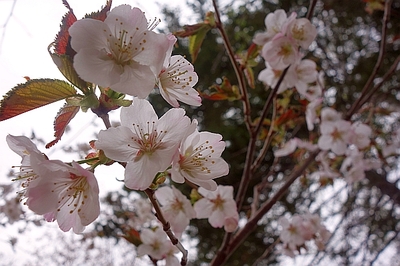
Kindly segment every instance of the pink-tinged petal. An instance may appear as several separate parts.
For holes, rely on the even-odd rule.
[[[125,186],[131,189],[138,190],[144,190],[148,188],[151,184],[157,173],[164,170],[159,169],[152,164],[153,161],[146,155],[140,158],[140,160],[133,162],[128,162],[125,171]]]
[[[293,138],[295,139],[291,139],[287,142],[286,142],[282,148],[274,151],[274,156],[277,157],[281,157],[286,156],[292,153],[297,149],[298,143],[299,138]]]
[[[143,245],[139,245],[137,249],[137,256],[139,256],[139,257],[147,255],[152,253],[153,249],[151,246],[146,244],[147,245],[141,244]]]
[[[160,119],[157,124],[157,128],[164,131],[165,135],[163,139],[164,142],[170,142],[175,144],[179,144],[185,134],[187,129],[191,123],[189,118],[185,114],[184,109],[180,108],[175,108],[167,111]]]
[[[222,197],[221,198],[228,200],[233,198],[233,187],[231,186],[219,186],[218,190],[218,194]]]
[[[170,92],[168,92],[160,85],[157,86],[159,87],[161,96],[163,97],[165,101],[171,105],[171,106],[176,108],[180,106],[179,102],[177,101],[177,97],[173,97],[175,96]]]
[[[225,216],[223,212],[218,209],[214,211],[213,211],[209,218],[208,219],[209,223],[215,228],[219,228],[223,226],[224,226],[225,220]]]
[[[129,65],[125,65],[120,75],[120,79],[118,83],[110,85],[111,89],[123,93],[130,95],[136,96],[142,99],[146,98],[154,88],[155,84],[155,76],[153,72],[149,66],[140,64],[132,61]]]
[[[212,214],[213,210],[213,204],[206,198],[202,198],[195,203],[193,207],[196,213],[196,218],[200,219],[205,218],[207,218]]]
[[[146,46],[144,50],[143,50],[135,56],[135,60],[141,64],[146,65],[151,65],[155,75],[157,75],[161,72],[163,65],[166,53],[170,46],[170,41],[167,36],[168,35],[163,34],[159,34],[148,30],[146,37]]]
[[[183,183],[185,182],[185,178],[183,174],[182,174],[180,170],[179,163],[175,163],[171,169],[170,168],[171,178],[172,180],[177,183]]]
[[[136,31],[140,31],[139,32],[147,30],[147,20],[144,14],[140,9],[135,7],[133,8],[129,5],[119,5],[111,10],[108,14],[104,22],[112,29],[116,28],[124,29],[127,31],[138,28]]]
[[[53,187],[51,183],[46,181],[40,183],[34,187],[27,190],[26,196],[28,199],[26,203],[31,210],[37,214],[42,215],[50,212],[57,209],[58,203],[58,194],[51,192]]]
[[[21,156],[25,156],[28,155],[33,152],[36,153],[41,153],[37,148],[35,144],[28,138],[24,136],[19,136],[7,135],[6,138],[7,143],[11,150],[12,150],[16,153]]]
[[[115,64],[113,60],[109,58],[105,50],[97,50],[84,48],[79,51],[74,57],[74,67],[80,77],[86,81],[95,83],[101,86],[105,87],[109,87],[116,84],[120,81],[120,76],[123,72],[123,67],[119,65]]]
[[[57,221],[59,226],[62,231],[66,232],[73,228],[75,233],[80,233],[82,232],[84,228],[82,224],[81,223],[80,218],[77,212],[70,213],[70,209],[68,208],[60,208],[57,215]]]
[[[173,201],[175,197],[174,196],[173,190],[169,187],[165,187],[167,186],[159,188],[155,191],[155,195],[158,201],[163,205],[167,204],[172,201]]]
[[[227,232],[231,232],[235,231],[238,226],[238,217],[226,217],[224,223],[224,230]]]
[[[149,101],[136,98],[134,98],[131,106],[122,108],[120,117],[121,119],[121,124],[136,131],[137,127],[132,126],[133,124],[138,125],[147,125],[149,121],[149,123],[155,123],[158,119],[157,115]]]
[[[167,68],[169,66],[170,60],[174,46],[177,40],[177,38],[172,34],[167,34],[166,36],[168,43],[168,48],[166,52],[163,64],[163,68]]]
[[[323,150],[329,150],[331,146],[332,138],[328,135],[323,135],[319,138],[318,143],[318,147],[322,149]]]
[[[131,139],[135,136],[132,131],[128,127],[120,126],[115,128],[110,128],[106,130],[101,130],[99,133],[99,139],[95,142],[96,148],[103,150],[106,156],[111,159],[118,161],[124,162],[133,161],[136,157],[139,149],[136,143]]]
[[[48,213],[47,213],[43,215],[46,221],[49,222],[54,222],[56,220],[57,212],[58,211],[53,211]]]
[[[214,180],[210,179],[208,180],[192,178],[190,176],[186,176],[187,179],[192,182],[198,185],[203,188],[211,191],[215,191],[217,188],[217,184]]]
[[[69,29],[69,33],[71,37],[71,45],[74,50],[78,52],[82,49],[88,48],[100,50],[107,46],[107,38],[111,33],[109,28],[106,24],[99,20],[87,18],[88,19],[79,20],[74,23]]]

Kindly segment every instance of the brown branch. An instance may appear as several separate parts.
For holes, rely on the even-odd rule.
[[[271,199],[264,203],[253,217],[249,219],[245,226],[236,234],[233,237],[224,250],[220,250],[214,258],[210,265],[215,266],[223,265],[226,261],[239,246],[255,229],[259,220],[285,195],[288,189],[297,179],[304,171],[304,170],[308,168],[310,164],[314,162],[316,157],[320,150],[318,149],[309,155],[309,157],[299,166],[294,169],[292,173],[288,178],[286,182]]]
[[[161,209],[155,197],[154,196],[154,191],[150,189],[147,189],[143,192],[145,192],[152,204],[156,212],[155,216],[156,216],[158,220],[162,223],[163,227],[163,229],[170,239],[172,244],[178,248],[181,252],[183,256],[181,260],[181,265],[183,266],[187,265],[188,252],[183,246],[180,242],[175,236],[171,229],[170,224],[165,218],[162,213]]]
[[[272,141],[273,132],[274,130],[273,129],[276,116],[276,97],[275,97],[273,102],[273,106],[271,122],[269,129],[268,134],[264,142],[263,146],[260,151],[258,156],[257,157],[254,161],[251,167],[251,171],[253,172],[259,167],[267,152],[269,148]]]
[[[238,80],[238,86],[242,97],[244,117],[247,128],[250,132],[252,127],[251,114],[251,109],[244,76],[242,70],[237,62],[235,58],[235,54],[233,50],[228,37],[222,23],[220,13],[217,5],[216,0],[213,0],[213,4],[215,12],[216,20],[216,26],[220,33],[223,40],[224,45],[230,60],[235,72],[235,74]]]
[[[366,95],[368,90],[382,65],[385,52],[386,41],[387,33],[387,25],[389,21],[390,17],[390,15],[391,5],[393,0],[387,0],[385,4],[384,17],[383,16],[382,31],[382,35],[381,40],[380,49],[377,61],[371,74],[368,80],[362,89],[360,97],[357,99],[351,107],[345,118],[347,120],[349,120],[354,113],[367,101],[364,99]],[[369,96],[368,99],[370,98]]]

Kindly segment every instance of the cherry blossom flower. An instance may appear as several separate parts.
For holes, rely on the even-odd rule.
[[[178,183],[183,183],[185,179],[209,190],[214,190],[218,187],[213,179],[229,174],[229,167],[225,160],[220,157],[225,148],[225,143],[222,139],[222,135],[208,132],[199,132],[196,128],[198,122],[194,119],[191,126],[187,133],[187,135],[181,143],[178,153],[175,155],[171,171],[171,176],[172,180]]]
[[[287,22],[284,26],[282,30],[286,32],[287,36],[294,39],[298,45],[302,47],[303,49],[307,49],[315,38],[317,34],[317,31],[314,25],[312,25],[308,19],[304,18],[300,18],[298,19],[294,19]]]
[[[286,36],[281,33],[279,33],[269,42],[263,46],[261,54],[265,61],[269,63],[273,69],[282,70],[288,66],[296,62],[299,58],[298,47],[294,39],[290,38]]]
[[[372,133],[372,129],[367,125],[358,122],[351,124],[350,143],[355,145],[359,149],[363,149],[369,146],[370,144],[370,138]]]
[[[303,236],[302,227],[301,227],[303,220],[299,215],[294,215],[292,218],[291,222],[285,217],[281,217],[278,222],[282,226],[282,230],[280,234],[280,238],[282,242],[287,243],[288,243],[291,249],[296,249],[296,246],[298,246],[302,245],[306,241]]]
[[[180,235],[185,229],[189,224],[190,220],[196,217],[196,214],[189,200],[177,189],[173,185],[170,189],[170,187],[165,186],[160,188],[155,191],[156,198],[161,204],[163,213],[167,221],[170,222],[172,230],[177,234]]]
[[[179,107],[178,100],[184,103],[194,106],[201,106],[201,99],[198,92],[192,87],[198,82],[198,77],[192,64],[182,56],[178,55],[171,56],[173,46],[176,41],[176,37],[172,35],[168,35],[168,39],[170,40],[170,49],[168,49],[162,70],[158,76],[157,85],[163,98],[173,107]]]
[[[197,201],[194,205],[194,209],[196,213],[197,218],[208,218],[209,223],[215,228],[219,228],[223,226],[227,232],[233,232],[237,228],[237,224],[239,217],[237,210],[236,204],[233,198],[233,186],[218,186],[215,191],[209,191],[201,187],[198,190],[198,192],[205,197]]]
[[[32,167],[39,177],[38,182],[34,187],[29,187],[26,192],[27,201],[26,203],[31,210],[38,214],[43,215],[48,222],[57,220],[60,229],[66,232],[73,228],[74,233],[81,233],[87,225],[93,222],[98,216],[100,212],[99,197],[99,189],[97,181],[93,173],[83,168],[78,164],[73,162],[71,166],[57,160],[48,160],[41,162],[32,161]]]
[[[328,123],[321,123],[320,127],[321,131],[321,135],[318,141],[318,146],[323,150],[332,150],[335,154],[340,155],[345,154],[350,138],[350,131],[351,123],[347,121],[343,120],[337,120],[339,121]]]
[[[125,173],[125,185],[131,189],[145,190],[150,186],[157,173],[165,171],[171,164],[174,155],[190,124],[190,119],[185,115],[185,111],[180,108],[175,108],[168,111],[159,119],[150,103],[146,100],[134,98],[132,105],[121,110],[121,126],[115,127],[100,131],[98,141],[96,141],[96,147],[104,151],[105,155],[109,158],[121,162],[127,162]]]
[[[284,70],[281,70],[273,69],[268,62],[265,62],[266,66],[266,68],[259,73],[258,78],[261,81],[270,87],[273,88],[275,87],[283,71]],[[278,89],[277,93],[281,93],[288,89],[293,87],[295,78],[293,76],[294,74],[292,70],[291,72],[287,72]]]
[[[77,53],[74,57],[74,67],[80,77],[86,81],[91,82],[103,87],[109,87],[115,91],[143,98],[147,97],[154,87],[156,76],[160,72],[168,45],[167,37],[163,34],[158,34],[150,30],[144,13],[139,8],[132,8],[128,5],[120,5],[111,10],[104,21],[88,18],[76,21],[70,28],[69,31],[71,38],[71,46]]]
[[[142,244],[138,246],[137,252],[138,256],[148,255],[155,259],[159,260],[163,259],[166,254],[170,251],[169,241],[164,231],[158,226],[154,231],[150,229],[144,228],[140,233],[140,237]]]
[[[326,107],[321,110],[321,122],[325,124],[332,122],[334,123],[335,122],[342,119],[341,116],[340,112],[339,114],[335,109],[328,107]]]
[[[20,192],[22,199],[26,199],[26,205],[33,211],[38,214],[43,215],[47,221],[57,221],[61,230],[68,231],[72,228],[75,233],[79,233],[83,231],[85,226],[94,221],[98,216],[100,211],[98,195],[99,191],[97,181],[92,172],[84,169],[75,162],[70,166],[58,160],[48,160],[46,156],[39,151],[34,143],[26,137],[8,135],[6,139],[10,148],[22,157],[21,167],[21,171],[17,180],[21,180],[24,190]]]
[[[304,247],[306,248],[304,244],[308,241],[314,240],[318,248],[322,249],[327,240],[329,239],[331,234],[321,222],[319,215],[307,213],[302,215],[294,214],[290,221],[285,217],[280,217],[279,222],[282,228],[280,234],[280,238],[284,245],[280,247],[281,252],[286,255],[293,257],[300,251],[300,247]]]
[[[16,174],[19,176],[15,179],[22,182],[21,187],[22,185],[23,190],[19,192],[22,197],[26,197],[24,195],[27,188],[30,186],[32,187],[38,181],[35,181],[38,177],[36,173],[33,170],[31,166],[31,158],[34,156],[36,161],[42,161],[47,160],[46,156],[40,152],[34,143],[28,138],[24,136],[19,136],[7,135],[6,139],[7,143],[11,150],[12,150],[16,153],[21,156],[22,160],[21,161],[20,172]]]
[[[359,150],[355,148],[351,149],[349,149],[346,154],[347,156],[344,160],[340,168],[340,171],[343,175],[347,182],[351,184],[355,182],[359,181],[365,178],[365,173],[366,167],[364,159],[364,154],[359,152]]]
[[[288,18],[286,13],[283,9],[280,9],[276,10],[272,13],[270,13],[266,16],[265,21],[266,30],[265,32],[257,33],[252,41],[258,45],[263,45],[267,43],[269,41],[277,34],[282,30],[283,25],[287,24],[291,21],[295,19],[297,15],[293,12],[289,18]]]
[[[296,88],[296,89],[301,95],[305,97],[309,100],[311,100],[315,98],[308,90],[309,86],[309,84],[315,82],[317,79],[318,73],[316,69],[316,64],[313,60],[305,59],[291,66],[289,70],[293,71],[296,74],[292,75],[297,79],[293,82]]]

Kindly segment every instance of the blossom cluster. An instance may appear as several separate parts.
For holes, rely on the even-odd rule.
[[[209,223],[216,228],[224,227],[226,232],[232,232],[236,230],[238,226],[239,215],[236,209],[236,204],[233,198],[233,187],[229,186],[218,186],[215,191],[210,191],[203,188],[199,188],[199,192],[203,197],[195,202],[193,206],[190,201],[182,192],[173,186],[163,186],[155,191],[155,196],[162,206],[162,210],[166,219],[169,221],[172,230],[176,236],[180,237],[189,224],[190,220],[195,218],[199,219],[208,218]],[[150,228],[143,228],[140,233],[140,239],[142,243],[138,248],[138,256],[148,255],[157,260],[165,260],[166,265],[180,265],[174,254],[178,251],[171,243],[162,232],[162,226],[155,221]]]
[[[265,60],[266,68],[259,73],[258,79],[271,87],[275,87],[284,69],[289,67],[284,80],[279,86],[278,93],[282,93],[289,88],[295,87],[300,94],[310,101],[311,101],[322,95],[321,86],[317,83],[318,79],[318,73],[316,69],[316,63],[308,59],[302,59],[303,55],[301,49],[307,49],[315,38],[317,33],[315,26],[313,26],[307,18],[296,18],[298,14],[292,13],[288,18],[284,10],[279,9],[274,12],[267,15],[265,21],[266,31],[256,34],[253,40],[256,44],[262,46],[261,56]],[[310,87],[309,84],[315,84]]]
[[[201,105],[201,98],[193,87],[197,82],[198,78],[191,63],[179,55],[171,56],[176,39],[173,35],[157,33],[153,31],[157,23],[149,24],[143,12],[138,8],[133,8],[128,5],[120,5],[110,11],[104,21],[91,18],[81,19],[72,24],[69,30],[71,38],[71,46],[76,52],[73,66],[82,79],[102,87],[108,87],[115,91],[145,99],[151,92],[155,86],[159,87],[161,94],[168,103],[175,107],[179,106],[177,100],[195,106]]]
[[[16,136],[8,135],[6,140],[10,148],[22,157],[21,166],[17,179],[21,181],[23,189],[20,193],[22,200],[26,200],[25,204],[33,211],[38,214],[43,215],[48,222],[57,220],[61,230],[68,231],[72,228],[75,233],[80,233],[84,230],[85,226],[93,222],[98,216],[100,212],[99,197],[99,189],[97,181],[93,173],[83,168],[75,162],[68,164],[58,160],[50,160],[38,150],[36,146],[31,140],[24,136]]]
[[[48,222],[57,221],[61,230],[68,231],[72,228],[75,233],[80,233],[100,215],[99,188],[94,172],[99,164],[111,165],[116,161],[125,167],[124,185],[131,190],[155,190],[154,195],[174,233],[179,239],[193,218],[208,218],[213,227],[223,227],[228,233],[237,229],[239,217],[233,195],[233,188],[229,186],[218,186],[214,179],[228,174],[230,165],[221,157],[226,145],[220,134],[203,131],[199,132],[197,121],[186,116],[185,110],[179,107],[179,101],[194,106],[201,106],[201,99],[198,92],[193,88],[199,79],[192,64],[182,56],[172,54],[177,38],[171,34],[157,33],[153,31],[158,22],[148,22],[143,12],[128,5],[122,5],[114,8],[101,19],[88,17],[74,22],[69,28],[70,44],[75,53],[73,57],[73,68],[82,80],[101,90],[105,89],[133,96],[130,106],[120,108],[120,125],[99,131],[98,139],[92,142],[92,147],[97,150],[84,160],[67,163],[47,158],[29,138],[22,136],[7,136],[7,142],[10,148],[23,158],[17,178],[22,184],[20,196],[29,209],[45,218]],[[177,250],[162,231],[165,224],[160,225],[155,219],[151,205],[139,199],[135,201],[135,221],[132,228],[140,232],[140,244],[138,248],[138,255],[148,255],[157,260],[166,259],[167,265],[180,265],[174,254]],[[173,107],[159,118],[152,105],[146,98],[158,86],[161,96]],[[194,207],[186,196],[162,177],[170,176],[172,181],[179,183],[189,182],[191,186],[198,186],[198,193]],[[86,162],[90,167],[85,169],[81,165]]]
[[[305,242],[313,240],[317,246],[319,250],[323,249],[325,244],[328,240],[330,238],[331,234],[321,222],[320,217],[316,214],[306,213],[308,214],[299,215],[297,214],[292,217],[290,221],[285,217],[281,217],[279,220],[279,223],[282,228],[280,232],[280,238],[284,245],[281,248],[282,253],[291,257],[300,252],[301,248],[307,249]]]

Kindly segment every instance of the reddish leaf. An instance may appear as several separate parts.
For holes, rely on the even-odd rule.
[[[70,44],[70,36],[68,31],[70,26],[75,22],[77,21],[77,19],[73,12],[72,8],[71,8],[66,0],[63,0],[63,3],[69,11],[65,14],[62,20],[59,33],[56,35],[55,44],[55,53],[59,54],[60,55],[69,55],[72,59],[76,52],[72,49],[72,48]]]
[[[56,144],[61,138],[64,133],[66,128],[69,123],[75,116],[78,112],[80,108],[79,106],[73,106],[66,104],[60,110],[56,116],[54,123],[54,128],[55,132],[54,136],[57,137],[52,141],[50,142],[44,147],[49,148]]]
[[[221,85],[219,85],[215,84],[210,87],[210,92],[206,94],[204,93],[201,94],[202,97],[207,99],[214,100],[226,100],[232,101],[240,99],[241,97],[238,87],[234,85],[232,85],[226,77],[223,77],[223,81]]]
[[[106,4],[100,11],[85,15],[85,18],[90,18],[99,20],[103,21],[105,20],[107,16],[107,12],[109,12],[111,8],[112,2],[112,0],[108,0]]]
[[[26,82],[27,83],[20,84],[15,87],[6,94],[0,104],[0,121],[2,121],[45,105],[76,95],[76,91],[73,86],[62,80],[42,79],[33,79]]]

